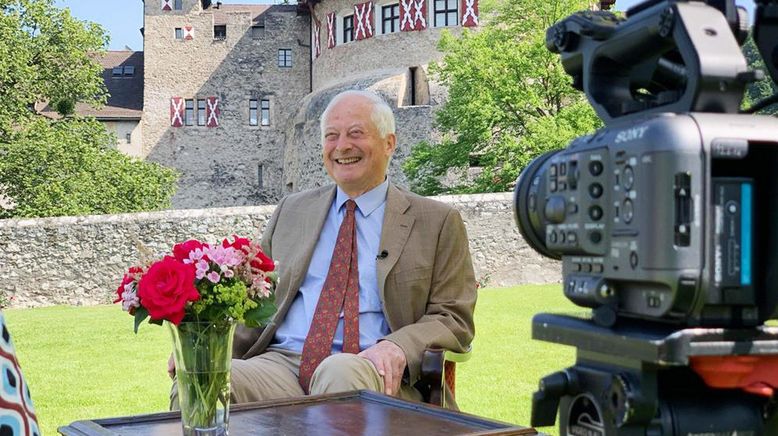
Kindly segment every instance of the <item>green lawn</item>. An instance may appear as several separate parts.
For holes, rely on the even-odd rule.
[[[143,324],[138,335],[132,334],[132,319],[117,306],[61,307],[9,310],[5,312],[23,370],[31,388],[43,434],[56,434],[57,427],[79,419],[118,416],[166,410],[170,383],[165,370],[171,346],[166,328]],[[573,348],[530,340],[530,319],[534,313],[542,311],[572,311],[577,309],[563,297],[558,285],[480,290],[476,313],[476,336],[472,360],[457,367],[457,401],[464,412],[529,426],[530,400],[541,376],[573,364]],[[554,429],[541,429],[555,433]]]

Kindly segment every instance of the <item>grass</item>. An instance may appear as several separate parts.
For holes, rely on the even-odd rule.
[[[143,324],[138,335],[132,334],[132,319],[117,306],[59,307],[7,310],[5,314],[24,374],[30,386],[43,434],[56,434],[56,428],[77,420],[129,415],[167,410],[170,383],[165,370],[172,340],[165,328]],[[540,377],[574,363],[573,348],[530,340],[530,318],[537,312],[569,312],[577,309],[564,298],[558,285],[481,289],[475,315],[477,331],[472,359],[457,367],[457,401],[464,412],[522,425],[529,425],[531,398]],[[539,430],[556,433],[555,429],[544,428]]]

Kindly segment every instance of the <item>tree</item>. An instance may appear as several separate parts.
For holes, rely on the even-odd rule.
[[[548,150],[566,146],[575,137],[598,128],[601,124],[582,93],[572,88],[572,80],[564,71],[558,56],[545,49],[545,30],[555,22],[576,11],[589,8],[587,0],[518,0],[498,2],[491,11],[488,3],[483,5],[483,15],[489,21],[477,32],[465,31],[458,39],[447,33],[441,37],[439,48],[444,54],[443,60],[430,68],[434,77],[447,86],[449,93],[448,101],[436,114],[436,124],[444,136],[439,144],[421,143],[414,146],[403,167],[414,191],[427,196],[447,192],[495,192],[508,190],[520,171],[535,157]],[[442,180],[452,169],[461,176],[466,174],[471,165],[483,168],[481,173],[471,178],[463,176],[455,186],[444,186]]]
[[[98,24],[79,21],[70,15],[69,10],[56,8],[51,0],[0,0],[0,193],[15,205],[10,209],[0,207],[0,218],[124,212],[164,208],[169,206],[176,179],[175,173],[158,165],[132,159],[109,147],[117,142],[100,122],[71,115],[75,104],[81,102],[97,106],[105,103],[106,91],[102,79],[102,67],[94,60],[103,53],[109,38]],[[35,110],[44,101],[59,111],[63,118],[55,121],[44,117]]]

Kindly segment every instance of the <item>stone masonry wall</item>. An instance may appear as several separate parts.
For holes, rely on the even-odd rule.
[[[184,11],[162,12],[159,1],[145,2],[144,29],[145,80],[144,84],[143,153],[147,159],[177,169],[181,174],[178,191],[173,200],[173,208],[197,208],[268,204],[275,204],[283,194],[283,159],[286,121],[296,112],[300,100],[310,92],[309,16],[296,14],[296,6],[272,5],[262,16],[264,28],[252,30],[254,13],[237,5],[223,6],[221,10],[202,9],[198,0],[184,0]],[[193,100],[219,97],[219,127],[198,126],[196,114],[193,126],[170,127],[170,101],[173,96]],[[249,126],[249,103],[250,99],[268,99],[270,103],[270,126]],[[292,49],[292,67],[279,67],[278,49]],[[175,39],[174,28],[194,28],[193,40]],[[226,39],[215,39],[212,34],[215,24],[226,23]]]
[[[137,243],[141,243],[157,254],[171,249],[173,243],[191,238],[214,242],[233,234],[258,237],[275,206],[259,206],[197,210],[181,210],[147,213],[17,220],[0,220],[0,292],[14,296],[12,307],[31,307],[57,304],[88,305],[110,302],[122,276],[128,267],[138,261]],[[478,281],[489,286],[506,286],[524,283],[552,283],[561,280],[560,267],[557,262],[542,257],[529,248],[520,235],[513,221],[511,193],[462,196],[444,196],[436,199],[453,204],[461,213],[466,224]]]

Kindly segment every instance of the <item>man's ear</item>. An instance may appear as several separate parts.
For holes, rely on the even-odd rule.
[[[387,134],[384,140],[385,140],[385,144],[388,157],[389,156],[391,156],[394,152],[396,148],[396,135],[392,133],[388,133],[390,134]]]

